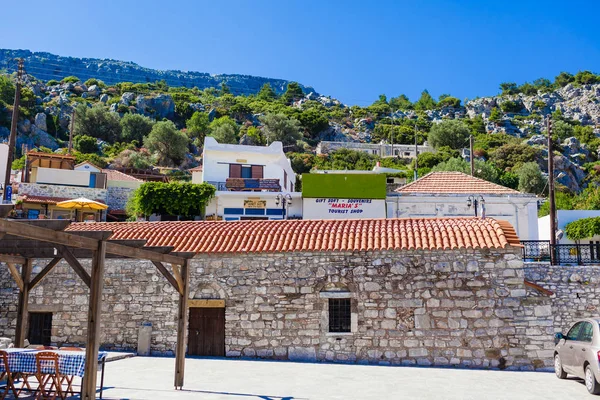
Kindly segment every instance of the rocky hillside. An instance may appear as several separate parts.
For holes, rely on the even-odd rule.
[[[555,161],[559,186],[570,193],[580,194],[585,188],[600,186],[600,76],[586,71],[575,74],[562,73],[552,82],[542,79],[519,86],[513,83],[502,83],[500,95],[474,99],[463,105],[459,99],[446,95],[434,100],[426,90],[415,103],[403,95],[388,100],[384,95],[368,107],[348,106],[296,83],[233,75],[230,82],[203,74],[188,74],[213,80],[190,89],[188,82],[175,79],[177,73],[146,70],[134,64],[108,60],[80,60],[53,56],[53,62],[45,61],[44,53],[0,51],[3,57],[24,56],[27,73],[17,139],[18,148],[46,147],[53,151],[65,151],[72,113],[77,109],[75,132],[78,157],[116,166],[141,166],[158,165],[184,169],[198,164],[204,136],[211,135],[226,143],[263,145],[274,140],[282,140],[297,172],[308,172],[311,168],[330,169],[369,169],[379,160],[386,166],[404,170],[410,178],[413,165],[409,159],[383,159],[354,152],[343,152],[326,157],[314,156],[315,146],[322,140],[365,142],[393,141],[401,145],[430,140],[438,126],[461,131],[462,139],[442,146],[435,155],[424,154],[419,157],[419,176],[436,168],[465,169],[468,155],[463,149],[468,142],[463,135],[475,135],[475,157],[480,166],[476,169],[481,177],[513,188],[538,194],[546,191],[545,178],[548,153],[546,148],[545,117],[552,115],[556,145]],[[8,136],[12,98],[11,86],[16,76],[12,73],[0,77],[0,140]],[[177,154],[160,154],[147,139],[158,125],[162,131],[156,133],[180,136],[183,149]],[[237,95],[232,85],[246,81],[242,89],[251,91],[251,95]],[[538,175],[540,184],[520,187]],[[142,83],[131,83],[135,74],[139,74]],[[521,173],[523,166],[528,163],[530,175]],[[138,72],[130,75],[123,66],[129,66]]]
[[[218,87],[224,82],[234,94],[241,95],[256,94],[265,83],[270,84],[274,91],[280,94],[284,92],[289,82],[285,80],[244,75],[232,75],[222,74],[212,75],[207,73],[171,70],[163,71],[142,67],[135,63],[108,59],[79,58],[58,56],[50,53],[21,50],[0,49],[0,69],[6,69],[10,72],[15,70],[14,58],[23,58],[28,72],[45,81],[52,80],[60,80],[67,76],[76,76],[85,81],[91,78],[99,79],[110,85],[120,82],[144,83],[164,80],[170,86],[191,88],[196,87],[200,89]],[[307,93],[316,91],[311,87],[301,86]]]

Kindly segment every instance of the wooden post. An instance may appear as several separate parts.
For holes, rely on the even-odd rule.
[[[96,399],[96,383],[98,363],[98,354],[100,338],[100,327],[102,300],[102,295],[104,279],[104,269],[106,246],[106,241],[99,241],[97,250],[93,252],[88,316],[86,354],[85,363],[85,370],[82,385],[82,399]]]
[[[189,292],[189,260],[185,260],[180,271],[183,283],[183,287],[179,297],[179,306],[178,313],[177,334],[176,355],[175,378],[174,383],[175,389],[182,389],[184,382],[185,356],[186,348],[186,335],[187,327],[188,307],[187,307]]]
[[[32,263],[31,259],[27,259],[23,265],[22,263],[21,275],[21,279],[23,283],[23,286],[19,293],[17,321],[15,340],[15,346],[19,348],[23,348],[26,334],[26,328],[28,316],[29,284],[32,270]]]

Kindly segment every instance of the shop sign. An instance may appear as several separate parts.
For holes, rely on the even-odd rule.
[[[244,208],[266,208],[266,200],[262,200],[250,199],[248,200],[244,200]]]

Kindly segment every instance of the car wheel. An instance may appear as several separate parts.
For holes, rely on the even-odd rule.
[[[560,379],[564,379],[567,377],[567,373],[563,370],[562,365],[562,363],[559,355],[557,353],[554,358],[554,367],[556,376]]]
[[[587,389],[589,393],[597,395],[598,394],[600,394],[600,386],[598,383],[590,366],[588,365],[585,370],[585,384]]]

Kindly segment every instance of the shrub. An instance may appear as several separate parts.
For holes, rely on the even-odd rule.
[[[85,135],[78,135],[74,137],[74,145],[75,149],[83,153],[96,153],[98,150],[97,139],[93,137]]]
[[[523,104],[519,101],[515,101],[507,100],[509,101],[504,101],[500,106],[502,110],[506,113],[516,113],[520,112],[523,108]]]
[[[54,86],[59,84],[60,82],[56,80],[52,79],[48,81],[47,81],[46,85],[49,86]]]
[[[80,80],[78,77],[74,76],[67,76],[61,80],[61,83],[76,83],[80,81]]]

